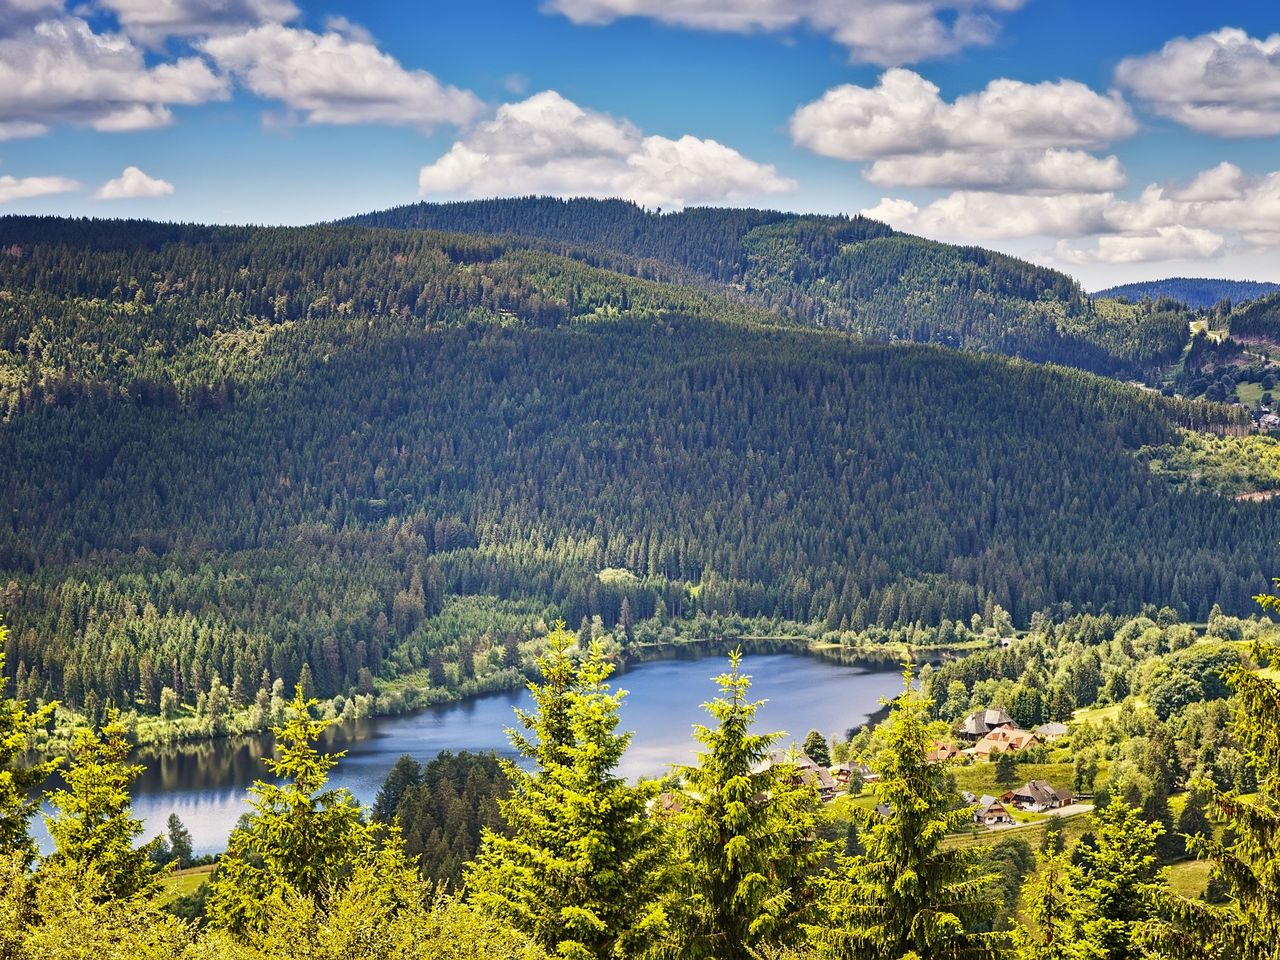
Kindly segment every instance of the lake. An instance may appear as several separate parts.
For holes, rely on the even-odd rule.
[[[270,736],[209,741],[140,752],[137,759],[148,767],[134,790],[134,813],[145,821],[148,837],[163,830],[168,814],[176,811],[192,833],[196,854],[220,851],[240,815],[246,810],[246,787],[267,774],[261,761],[271,748]],[[529,706],[528,691],[511,691],[398,716],[372,718],[332,729],[326,747],[348,753],[332,773],[332,784],[349,789],[363,804],[371,804],[388,770],[403,753],[425,762],[444,750],[494,751],[511,757],[512,753],[503,730],[515,723],[513,708]],[[769,701],[758,712],[758,729],[786,731],[785,742],[802,740],[811,728],[833,737],[861,724],[880,709],[881,700],[901,690],[901,672],[872,664],[849,665],[800,654],[770,653],[744,656],[743,670],[753,676],[752,697]],[[699,705],[717,695],[711,677],[726,669],[724,657],[643,662],[614,677],[617,686],[630,692],[621,710],[622,727],[635,733],[619,770],[628,777],[660,775],[674,763],[691,761],[696,753],[690,727],[708,718]]]

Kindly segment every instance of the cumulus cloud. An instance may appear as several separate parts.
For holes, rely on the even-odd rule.
[[[300,10],[289,0],[98,0],[100,6],[114,13],[122,29],[148,43],[156,43],[170,37],[186,37],[205,36],[269,22],[285,22],[295,18]]]
[[[1116,70],[1116,81],[1157,112],[1197,131],[1231,137],[1280,135],[1280,32],[1265,39],[1254,39],[1241,29],[1228,28],[1198,37],[1172,39],[1158,52],[1121,61]]]
[[[433,75],[421,70],[409,70],[361,36],[331,29],[323,34],[276,24],[268,24],[237,34],[217,35],[200,42],[200,46],[222,70],[230,72],[256,95],[279,101],[309,124],[341,124],[374,123],[428,127],[439,123],[464,124],[475,118],[483,107],[475,94],[442,84]]]
[[[227,83],[197,57],[186,57],[148,67],[141,50],[122,34],[96,34],[83,19],[68,17],[43,21],[27,30],[0,39],[0,138],[39,135],[58,122],[82,123],[104,131],[133,130],[167,125],[172,119],[171,106],[200,104],[227,96]]]
[[[1064,240],[1057,243],[1056,256],[1065,262],[1077,264],[1100,263],[1132,263],[1177,260],[1193,260],[1210,258],[1221,252],[1226,242],[1224,237],[1211,231],[1175,225],[1157,228],[1147,233],[1101,236],[1092,247],[1075,248]]]
[[[999,30],[993,14],[1019,9],[1026,0],[746,0],[546,0],[543,9],[562,14],[578,24],[604,25],[626,17],[646,17],[671,26],[736,33],[777,32],[801,27],[830,36],[849,50],[851,61],[896,65],[946,55],[969,46],[991,44]]]
[[[1049,148],[1041,151],[993,151],[989,153],[949,151],[934,155],[890,158],[876,161],[862,173],[872,183],[884,186],[939,187],[1005,191],[1028,190],[1046,191],[1079,190],[1087,191],[1116,189],[1124,185],[1126,178],[1122,165],[1115,156],[1101,158],[1082,151]]]
[[[1201,259],[1216,256],[1231,249],[1274,250],[1280,240],[1280,171],[1252,177],[1235,165],[1225,163],[1199,174],[1185,184],[1150,185],[1135,199],[1122,199],[1110,191],[1048,195],[1005,194],[988,191],[956,191],[923,206],[901,199],[886,199],[862,213],[908,231],[956,240],[988,240],[1045,236],[1057,238],[1056,257],[1072,263],[1133,262],[1150,260]]]
[[[40,21],[60,14],[63,10],[62,0],[0,0],[0,36],[21,28],[30,26]]]
[[[27,199],[46,195],[73,191],[79,188],[79,184],[74,180],[63,177],[51,176],[18,178],[6,175],[0,177],[0,203],[8,203],[16,200]]]
[[[106,200],[141,198],[154,198],[172,194],[175,190],[172,184],[162,179],[151,177],[134,165],[125,168],[120,177],[107,181],[94,194],[95,199]]]
[[[796,183],[780,175],[773,166],[757,163],[715,141],[686,135],[677,139],[645,134],[629,122],[583,108],[550,90],[521,101],[501,106],[492,119],[479,125],[435,162],[423,167],[418,180],[422,195],[473,196],[544,194],[567,196],[623,197],[647,206],[680,207],[690,204],[724,202],[794,189]]]
[[[1133,134],[1137,126],[1127,105],[1118,96],[1098,94],[1082,83],[1066,80],[1033,84],[998,78],[981,91],[944,102],[936,85],[910,70],[899,68],[886,71],[874,87],[839,85],[795,112],[789,125],[794,142],[817,153],[850,161],[875,161],[863,174],[878,185],[1016,190],[1107,190],[1123,185],[1123,171],[1116,157],[1098,158],[1079,148],[1095,148]]]

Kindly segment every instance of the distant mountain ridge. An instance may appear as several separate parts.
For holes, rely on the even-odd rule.
[[[1136,301],[1146,298],[1157,299],[1161,297],[1168,297],[1194,308],[1208,308],[1226,298],[1236,304],[1259,298],[1280,290],[1280,283],[1243,280],[1228,280],[1208,278],[1169,278],[1160,280],[1140,282],[1116,286],[1096,292],[1094,296],[1100,298],[1111,298],[1124,297]]]
[[[1187,311],[1167,304],[1095,303],[1071,276],[991,250],[946,244],[898,232],[882,223],[863,217],[804,215],[752,209],[690,208],[674,213],[653,212],[626,201],[527,197],[447,203],[418,203],[350,218],[341,225],[524,237],[551,244],[553,252],[632,275],[712,285],[805,325],[840,329],[877,342],[916,341],[1067,365],[1107,375],[1131,378],[1176,361],[1187,343]]]

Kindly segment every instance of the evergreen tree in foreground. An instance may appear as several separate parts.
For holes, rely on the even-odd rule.
[[[1157,844],[1164,831],[1161,823],[1144,820],[1138,811],[1117,796],[1105,807],[1095,812],[1092,818],[1093,830],[1080,841],[1074,852],[1084,913],[1082,936],[1099,960],[1132,960],[1142,955],[1137,936],[1152,912],[1145,888],[1157,878]]]
[[[139,847],[134,844],[143,831],[143,822],[133,816],[128,789],[145,767],[127,763],[129,748],[123,723],[113,712],[100,731],[89,728],[78,731],[72,746],[71,762],[64,775],[67,788],[52,791],[46,796],[55,813],[44,818],[56,848],[47,860],[75,875],[95,877],[95,899],[125,899],[152,891],[155,881],[152,855],[157,839]]]
[[[660,953],[684,960],[749,960],[761,946],[795,941],[803,920],[810,919],[817,896],[817,878],[830,847],[816,838],[820,803],[813,787],[801,780],[794,765],[769,762],[769,749],[781,735],[750,732],[760,701],[748,701],[750,678],[740,672],[741,652],[730,654],[730,671],[715,678],[722,695],[703,707],[717,723],[715,727],[696,725],[694,735],[704,748],[696,765],[676,768],[684,783],[672,824],[675,848],[668,905],[672,928]]]
[[[1209,781],[1192,785],[1206,797],[1212,817],[1225,827],[1222,836],[1191,836],[1186,843],[1189,851],[1214,863],[1210,882],[1221,884],[1230,898],[1226,904],[1214,905],[1161,892],[1158,896],[1162,917],[1145,929],[1145,944],[1152,955],[1174,958],[1213,958],[1217,960],[1277,960],[1280,956],[1280,683],[1240,665],[1228,677],[1240,703],[1232,731],[1257,775],[1257,790],[1250,795],[1238,790],[1221,790]],[[1261,646],[1254,650],[1255,660],[1274,663],[1280,650]],[[1280,613],[1280,596],[1264,595],[1256,599],[1269,612]]]
[[[513,833],[509,838],[486,830],[480,854],[467,873],[468,897],[481,911],[506,921],[551,953],[575,960],[634,957],[654,942],[665,926],[663,912],[656,904],[656,874],[663,855],[659,826],[647,815],[646,804],[655,791],[631,786],[614,772],[631,736],[615,732],[624,691],[612,692],[606,681],[613,669],[597,645],[579,658],[571,650],[577,638],[560,623],[548,637],[549,651],[537,661],[544,681],[529,684],[536,708],[531,712],[517,711],[524,732],[508,730],[512,744],[534,766],[530,772],[512,763],[505,764],[512,791],[499,805]]]
[[[945,765],[925,759],[933,741],[942,732],[928,721],[930,702],[913,689],[908,669],[905,688],[879,732],[883,744],[869,765],[882,777],[872,788],[878,808],[866,812],[860,835],[864,854],[844,860],[838,874],[827,882],[826,923],[807,928],[823,956],[853,960],[945,960],[996,955],[1008,940],[1004,933],[978,932],[989,923],[999,908],[992,876],[981,873],[971,849],[941,846],[946,836],[969,821],[971,814],[958,795]]]
[[[4,646],[8,629],[0,622],[0,853],[20,856],[24,867],[30,866],[37,852],[28,832],[28,823],[38,804],[31,796],[32,790],[46,779],[58,764],[58,759],[27,765],[21,761],[34,733],[48,722],[55,708],[54,704],[45,705],[34,712],[28,711],[24,703],[3,696],[6,687]]]
[[[350,872],[353,864],[373,850],[373,835],[355,798],[345,789],[326,789],[328,773],[344,754],[320,754],[313,745],[332,721],[312,719],[310,711],[317,701],[305,699],[301,683],[290,706],[291,718],[275,732],[280,758],[264,760],[270,770],[281,782],[275,785],[258,780],[250,789],[252,810],[245,825],[233,831],[212,886],[208,915],[213,923],[241,933],[266,930],[269,922],[272,897],[300,897],[314,902],[326,895]]]
[[[1038,871],[1029,881],[1023,894],[1031,926],[1024,926],[1016,932],[1017,960],[1094,960],[1095,955],[1082,935],[1083,909],[1078,887],[1078,875],[1067,854],[1061,851],[1051,851],[1042,856]]]

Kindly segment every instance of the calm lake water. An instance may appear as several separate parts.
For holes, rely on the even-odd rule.
[[[148,837],[162,831],[170,812],[177,812],[192,833],[196,854],[219,851],[246,806],[246,786],[267,774],[261,758],[272,748],[269,736],[215,741],[141,753],[138,760],[148,765],[134,792],[134,813],[145,821]],[[528,693],[523,691],[491,695],[402,716],[374,718],[331,730],[330,748],[348,753],[333,772],[332,783],[350,790],[363,804],[371,804],[389,768],[405,753],[425,762],[444,750],[495,751],[502,755],[513,755],[503,730],[515,722],[513,707],[529,705]],[[805,655],[774,653],[744,656],[743,668],[753,677],[752,696],[768,701],[757,714],[761,730],[781,730],[798,742],[813,728],[831,737],[861,724],[880,708],[880,702],[901,690],[899,670],[845,665]],[[673,763],[688,762],[696,755],[690,727],[707,718],[699,705],[716,695],[711,677],[724,671],[724,657],[649,662],[633,666],[614,678],[617,686],[630,692],[621,711],[622,728],[634,731],[633,742],[620,767],[628,778],[663,774]]]

